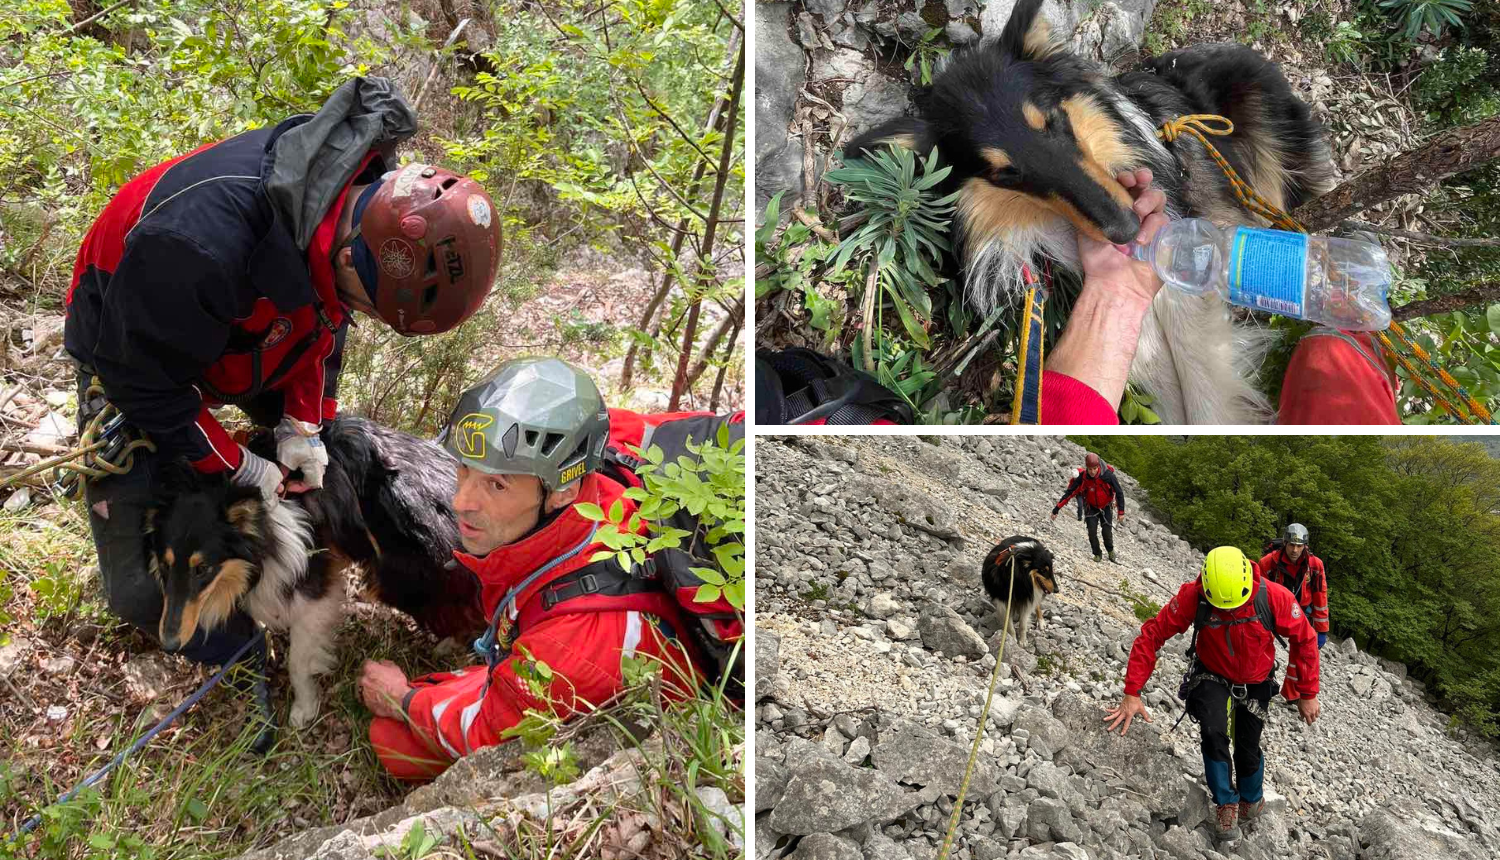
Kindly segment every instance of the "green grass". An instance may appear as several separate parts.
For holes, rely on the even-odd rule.
[[[1151,56],[1158,56],[1181,45],[1182,38],[1186,35],[1188,27],[1195,18],[1208,13],[1212,8],[1211,0],[1185,0],[1181,2],[1169,1],[1158,5],[1143,40],[1143,45]]]
[[[109,616],[91,574],[95,559],[81,505],[0,517],[0,609],[15,618],[5,628],[33,643],[36,658],[66,653],[78,659],[78,669],[60,679],[27,664],[9,677],[0,704],[0,826],[7,836],[36,811],[45,811],[42,827],[14,845],[0,842],[0,857],[39,860],[217,860],[236,856],[310,828],[352,821],[397,804],[410,788],[387,777],[367,743],[368,713],[357,700],[354,680],[363,659],[392,659],[411,675],[462,665],[466,654],[437,656],[432,639],[395,611],[364,605],[352,608],[339,633],[340,664],[323,682],[322,710],[315,725],[299,733],[287,725],[290,690],[280,658],[286,639],[276,640],[272,688],[280,728],[275,746],[264,758],[248,752],[254,738],[248,694],[233,689],[234,675],[98,785],[63,807],[50,803],[129,744],[202,683],[208,671],[173,659],[171,686],[153,703],[133,703],[124,688],[122,663],[157,648],[147,638]],[[663,855],[729,859],[743,854],[720,836],[694,790],[706,784],[721,788],[733,802],[743,804],[744,716],[717,691],[676,704],[662,703],[650,678],[643,676],[630,695],[590,719],[660,724],[659,743],[645,745],[640,789],[631,800],[600,806],[591,800],[552,812],[570,825],[560,834],[544,823],[526,821],[506,830],[505,856],[529,859],[567,855],[563,845],[609,837],[604,829],[631,811],[663,823],[674,842]],[[420,835],[390,849],[389,856],[486,858],[493,846],[465,840],[447,846]],[[541,759],[566,760],[564,740],[579,724],[568,724],[555,742],[543,742]],[[57,703],[69,709],[65,721],[48,721],[44,711]]]

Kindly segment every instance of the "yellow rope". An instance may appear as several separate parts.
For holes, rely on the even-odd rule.
[[[97,440],[102,428],[118,415],[118,409],[111,403],[106,402],[105,406],[89,423],[81,435],[79,445],[66,453],[42,461],[0,482],[0,489],[13,487],[29,477],[49,469],[73,472],[85,477],[97,479],[111,475],[121,475],[130,471],[134,464],[134,452],[143,448],[151,452],[157,451],[155,444],[146,438],[136,439],[125,445],[116,457],[120,463],[88,456],[108,446],[111,439]],[[82,396],[79,408],[90,399],[104,394],[100,379],[94,377]],[[67,487],[63,495],[68,498],[78,498],[84,483],[80,480]],[[83,464],[73,462],[81,458],[87,458]]]
[[[948,860],[956,830],[960,819],[963,802],[969,786],[984,730],[988,717],[1010,627],[1010,608],[1014,590],[1016,558],[1012,549],[1010,561],[1010,583],[1006,606],[1001,642],[995,665],[990,678],[988,691],[974,740],[948,826],[937,860]]]
[[[1158,138],[1170,143],[1185,132],[1197,138],[1228,179],[1239,202],[1248,210],[1263,217],[1279,229],[1307,234],[1307,228],[1278,207],[1263,198],[1246,183],[1208,140],[1208,135],[1225,136],[1233,133],[1233,123],[1225,117],[1205,114],[1179,116],[1163,124],[1157,131]],[[1496,422],[1488,409],[1474,397],[1445,370],[1437,365],[1422,347],[1407,337],[1399,324],[1393,321],[1389,330],[1403,346],[1410,351],[1467,406],[1467,411],[1453,404],[1391,341],[1384,331],[1376,333],[1385,352],[1405,368],[1410,378],[1426,391],[1438,406],[1465,423],[1475,423],[1475,417],[1492,424]]]

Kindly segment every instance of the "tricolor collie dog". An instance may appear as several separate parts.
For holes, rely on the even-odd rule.
[[[1145,62],[1145,70],[1110,77],[1104,66],[1073,54],[1052,36],[1038,0],[1020,0],[999,38],[956,53],[916,97],[919,116],[891,120],[854,139],[844,150],[847,159],[884,145],[906,146],[925,156],[936,145],[943,162],[953,167],[947,191],[960,193],[955,221],[958,261],[969,301],[983,312],[1023,296],[1022,265],[1044,258],[1078,273],[1077,230],[1100,241],[1128,244],[1140,228],[1130,195],[1113,179],[1118,172],[1148,167],[1167,198],[1167,215],[1204,217],[1222,226],[1261,222],[1237,204],[1230,183],[1197,139],[1185,134],[1170,144],[1157,139],[1156,128],[1182,114],[1217,114],[1234,122],[1233,135],[1209,138],[1239,174],[1268,200],[1287,212],[1331,188],[1334,168],[1323,130],[1274,64],[1243,45],[1197,45]],[[1251,423],[1267,420],[1271,407],[1251,383],[1270,343],[1262,329],[1232,323],[1224,303],[1216,297],[1195,298],[1163,288],[1144,322],[1130,378],[1155,394],[1162,419],[1170,423]]]
[[[1044,595],[1058,592],[1058,581],[1053,569],[1053,554],[1038,540],[1028,536],[1013,536],[1005,539],[993,548],[985,558],[981,573],[983,585],[1003,623],[1007,609],[1006,600],[1010,597],[1009,611],[1011,627],[1016,633],[1018,643],[1025,646],[1033,614],[1039,628],[1042,623],[1042,600]]]
[[[158,634],[165,649],[172,650],[189,641],[198,629],[213,630],[240,608],[268,628],[289,633],[287,663],[294,695],[290,722],[300,728],[312,722],[320,708],[317,677],[335,666],[333,645],[343,613],[345,567],[355,563],[364,570],[372,597],[406,612],[437,635],[463,635],[482,625],[473,578],[447,565],[459,540],[451,503],[456,483],[456,464],[439,446],[356,417],[334,420],[322,433],[330,457],[323,488],[267,507],[257,489],[232,486],[223,477],[199,475],[183,462],[165,470],[150,517],[148,562],[165,596]]]

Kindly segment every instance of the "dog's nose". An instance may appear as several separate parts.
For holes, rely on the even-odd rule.
[[[1133,242],[1140,229],[1140,220],[1133,211],[1127,209],[1120,212],[1103,231],[1110,241],[1116,244],[1125,245]]]

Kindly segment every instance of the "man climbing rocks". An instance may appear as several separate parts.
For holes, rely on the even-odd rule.
[[[144,524],[154,476],[166,460],[185,457],[201,473],[222,474],[237,485],[255,488],[274,506],[288,473],[298,471],[306,488],[320,488],[327,455],[318,434],[322,422],[334,418],[342,349],[353,311],[364,312],[405,335],[434,334],[457,327],[482,305],[494,280],[501,255],[500,215],[479,183],[433,166],[395,163],[395,147],[417,130],[415,114],[389,80],[355,78],[338,88],[315,115],[300,115],[214,143],[151,168],[122,187],[93,224],[80,247],[66,304],[65,347],[78,366],[80,428],[112,402],[123,415],[127,434],[148,434],[156,452],[136,451],[131,471],[87,483],[86,496],[106,599],[111,611],[154,636],[163,604],[160,588],[145,564]],[[178,653],[202,663],[222,664],[255,632],[250,616],[238,612],[213,634],[197,633]],[[277,461],[264,460],[233,440],[210,411],[231,403],[276,434]]]
[[[1260,560],[1257,566],[1263,576],[1289,590],[1298,603],[1317,636],[1317,644],[1320,651],[1326,643],[1329,629],[1329,616],[1326,575],[1322,560],[1311,553],[1307,548],[1309,535],[1308,529],[1300,523],[1292,523],[1284,530],[1282,547],[1271,551]],[[1295,683],[1299,668],[1293,660],[1288,667],[1287,677],[1283,687],[1283,695],[1289,702],[1297,699]]]
[[[1216,807],[1216,833],[1222,842],[1240,837],[1239,822],[1253,821],[1263,809],[1264,760],[1259,742],[1274,684],[1276,635],[1286,636],[1293,660],[1304,669],[1295,682],[1299,715],[1309,726],[1319,717],[1319,663],[1315,637],[1298,604],[1287,589],[1262,577],[1237,547],[1218,547],[1207,554],[1199,578],[1185,583],[1167,605],[1143,626],[1131,649],[1121,703],[1104,716],[1109,732],[1119,727],[1123,736],[1135,716],[1152,721],[1139,695],[1155,667],[1160,648],[1174,635],[1194,629],[1189,672],[1178,695],[1186,698],[1186,711],[1200,724],[1206,779]]]
[[[1117,563],[1112,534],[1113,522],[1108,512],[1112,501],[1117,507],[1118,520],[1123,521],[1125,512],[1123,494],[1112,466],[1103,463],[1097,454],[1091,452],[1086,455],[1085,466],[1069,484],[1063,496],[1054,507],[1051,518],[1054,522],[1061,508],[1076,496],[1082,499],[1084,507],[1082,516],[1087,522],[1089,539],[1095,562],[1102,561],[1098,532],[1102,529],[1104,546],[1111,562]]]

